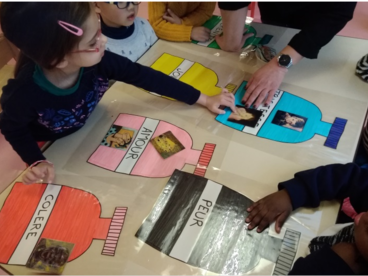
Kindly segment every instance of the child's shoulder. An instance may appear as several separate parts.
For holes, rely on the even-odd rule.
[[[135,26],[139,28],[148,29],[152,29],[152,27],[148,21],[147,19],[139,17],[136,17],[134,21]]]
[[[34,84],[33,77],[34,72],[35,68],[35,64],[33,63],[27,63],[20,69],[16,77],[9,79],[8,83],[3,88],[4,92],[7,90],[14,90],[18,88],[29,87],[30,87],[30,85]]]
[[[152,27],[148,21],[147,19],[138,17],[135,20],[135,28],[138,34],[143,35],[150,43],[151,46],[157,39],[157,37]]]
[[[2,102],[12,99],[18,100],[26,98],[32,94],[32,92],[36,86],[34,82],[33,77],[35,65],[31,63],[28,63],[23,66],[16,77],[8,80],[8,83],[2,88],[3,92],[1,98]]]
[[[134,23],[137,24],[139,23],[143,25],[145,24],[149,24],[148,20],[142,17],[137,17],[134,19]]]

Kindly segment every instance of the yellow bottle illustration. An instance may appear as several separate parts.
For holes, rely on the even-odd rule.
[[[209,96],[213,96],[221,93],[221,88],[217,86],[218,78],[215,72],[210,69],[205,67],[199,63],[165,53],[160,57],[152,64],[151,68],[162,72],[172,77],[192,86],[200,91],[200,92]],[[155,95],[162,96],[155,93],[151,93]]]

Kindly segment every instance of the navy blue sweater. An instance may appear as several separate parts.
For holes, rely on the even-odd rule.
[[[131,84],[152,92],[167,96],[189,104],[194,104],[198,99],[200,95],[199,91],[188,85],[153,69],[133,62],[124,57],[106,51],[99,65],[81,69],[78,82],[70,89],[60,89],[54,86],[46,80],[40,81],[43,75],[41,70],[31,61],[23,67],[15,79],[11,79],[3,89],[1,100],[3,111],[0,118],[0,129],[6,139],[25,162],[29,164],[45,158],[37,145],[36,141],[48,141],[58,139],[74,132],[82,127],[108,88],[108,80],[113,79]]]
[[[293,179],[283,182],[278,185],[279,190],[286,189],[291,198],[293,209],[301,207],[318,207],[321,200],[343,199],[349,196],[352,205],[358,213],[368,211],[368,170],[359,168],[358,166],[352,163],[344,164],[334,164],[296,173]],[[325,248],[321,250],[311,254],[304,258],[299,258],[295,263],[293,268],[289,273],[295,275],[310,275],[317,274],[321,275],[325,274],[334,275],[350,275],[354,273],[346,263],[330,248]]]

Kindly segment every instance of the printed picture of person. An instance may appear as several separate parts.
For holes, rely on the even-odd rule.
[[[134,130],[129,129],[121,127],[122,126],[113,125],[102,142],[101,145],[102,145],[114,148],[122,149],[126,150],[130,144],[133,139],[134,135]]]
[[[297,115],[290,113],[284,111],[278,110],[273,120],[272,119],[272,123],[277,125],[295,130],[301,132],[303,129],[308,118]]]
[[[232,112],[228,118],[228,121],[246,126],[254,128],[262,114],[262,111],[257,110],[255,109],[247,108],[243,106],[238,105],[236,106],[237,114],[233,112]]]
[[[181,151],[186,148],[180,143],[180,142],[173,134],[170,130],[152,139],[151,142],[155,148],[161,156],[161,157],[165,159]]]

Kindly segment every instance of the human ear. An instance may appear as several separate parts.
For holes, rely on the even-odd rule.
[[[95,12],[100,14],[101,12],[101,10],[99,6],[99,2],[94,2],[95,8]]]
[[[68,60],[64,58],[63,60],[56,65],[56,68],[61,69],[65,68],[68,64]]]

